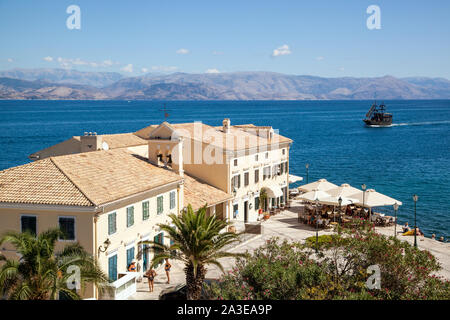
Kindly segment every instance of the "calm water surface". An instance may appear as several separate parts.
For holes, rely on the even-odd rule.
[[[394,114],[394,126],[387,128],[366,128],[361,121],[371,104],[371,101],[302,101],[166,102],[170,114],[169,123],[199,121],[212,125],[221,125],[223,118],[230,117],[232,124],[253,123],[257,125],[271,125],[282,134],[293,139],[290,167],[292,174],[305,176],[305,164],[310,163],[309,181],[325,178],[337,184],[347,183],[359,187],[364,183],[368,186],[404,202],[399,211],[399,221],[413,223],[414,205],[412,199],[414,193],[418,193],[417,214],[418,225],[429,237],[433,232],[438,236],[450,237],[450,100],[435,101],[385,101],[389,111]],[[0,169],[27,163],[29,154],[89,130],[98,134],[132,132],[151,124],[157,124],[164,120],[164,113],[160,110],[163,102],[130,101],[0,101]]]

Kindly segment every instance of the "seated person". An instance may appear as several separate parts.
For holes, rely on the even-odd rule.
[[[404,233],[410,231],[411,229],[408,224],[408,223],[407,221],[403,227],[402,226],[403,232]]]
[[[419,236],[424,236],[423,232],[417,227],[416,228],[416,234]]]

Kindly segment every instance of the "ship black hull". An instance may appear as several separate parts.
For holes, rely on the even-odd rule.
[[[378,121],[367,119],[365,119],[363,120],[367,126],[388,126],[392,125],[392,117],[391,119],[383,121]]]

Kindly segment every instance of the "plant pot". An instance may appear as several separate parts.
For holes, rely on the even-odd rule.
[[[268,220],[270,217],[271,216],[267,214],[266,213],[263,217],[264,220]]]
[[[229,226],[228,228],[228,232],[230,232],[235,233],[236,231],[235,227],[233,226]]]

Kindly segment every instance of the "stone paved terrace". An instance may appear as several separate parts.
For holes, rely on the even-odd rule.
[[[303,242],[307,238],[315,235],[315,229],[311,227],[297,222],[297,212],[303,208],[299,201],[293,201],[291,209],[272,217],[268,220],[263,222],[263,234],[245,239],[242,243],[236,245],[229,251],[234,252],[244,252],[247,250],[251,251],[263,245],[265,241],[275,236],[284,239]],[[177,261],[171,261],[172,266],[171,277],[171,284],[166,284],[167,279],[162,266],[156,270],[158,274],[155,279],[154,292],[149,292],[147,280],[145,279],[137,285],[137,293],[129,298],[133,300],[145,300],[158,299],[161,290],[172,287],[185,282],[185,277],[182,265]],[[450,279],[450,243],[442,243],[428,238],[418,237],[418,246],[423,249],[427,249],[438,258],[441,263],[443,268],[438,274]],[[212,279],[220,277],[221,272],[216,266],[209,266],[206,277]],[[234,258],[227,258],[221,260],[223,266],[226,271],[231,269],[234,264]],[[378,232],[385,235],[394,235],[394,227],[387,227],[377,228]],[[407,236],[398,236],[403,240],[413,243],[414,237]],[[319,230],[319,235],[326,234],[330,234],[334,231],[329,230]],[[397,226],[397,231],[401,230],[401,226]]]

